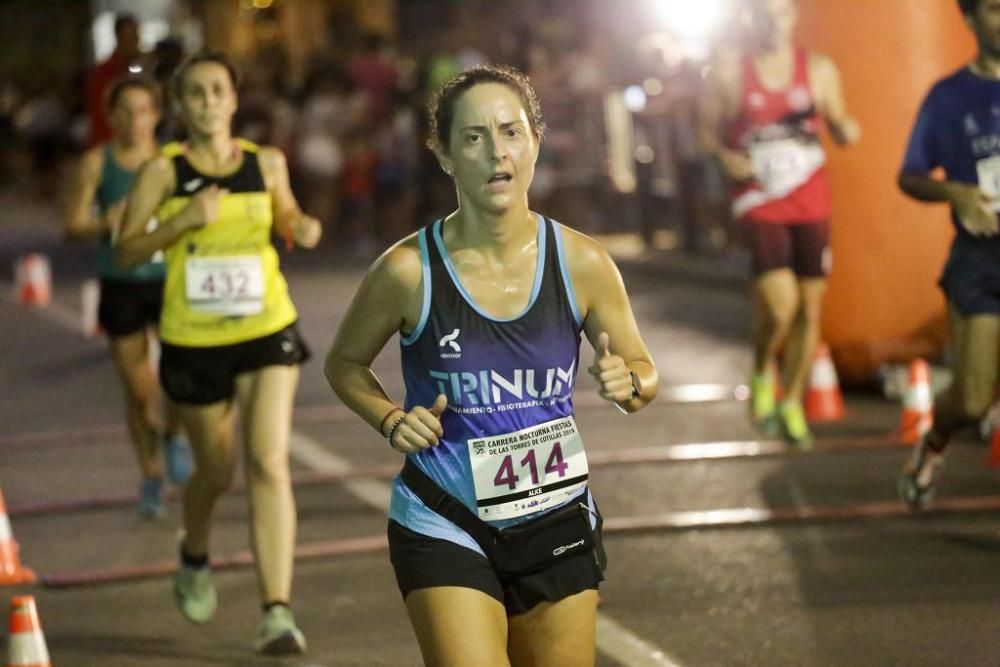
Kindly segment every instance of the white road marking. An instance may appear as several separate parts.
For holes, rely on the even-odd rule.
[[[349,462],[333,453],[312,438],[300,432],[292,430],[290,442],[290,453],[293,459],[316,473],[327,474],[344,474],[349,472],[353,467]],[[391,488],[388,483],[370,479],[345,480],[344,486],[350,493],[367,504],[384,512],[388,511],[391,494]]]
[[[74,309],[63,305],[53,300],[47,306],[27,308],[27,312],[35,313],[76,333],[83,337],[82,324],[82,314]],[[100,342],[101,338],[90,338],[89,340]],[[17,299],[11,299],[16,302]]]
[[[599,613],[597,620],[597,641],[599,650],[604,654],[622,664],[631,667],[680,667],[679,663],[666,654],[663,650],[637,636],[604,614]]]

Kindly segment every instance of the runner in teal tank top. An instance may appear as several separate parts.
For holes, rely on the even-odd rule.
[[[102,152],[103,158],[99,183],[94,194],[100,215],[105,216],[111,208],[124,201],[132,185],[136,172],[125,168],[116,160],[111,143],[104,145]],[[162,257],[154,257],[154,261],[147,262],[131,269],[120,267],[115,263],[112,239],[112,234],[108,232],[101,235],[99,240],[98,261],[98,274],[100,278],[130,282],[162,282],[165,278],[165,266],[162,261]]]
[[[158,325],[165,271],[162,261],[152,261],[132,269],[121,268],[113,261],[113,245],[123,217],[127,197],[138,168],[159,152],[154,133],[159,114],[159,91],[155,83],[142,78],[128,78],[117,81],[109,91],[108,104],[113,133],[110,143],[87,150],[75,176],[65,216],[64,232],[67,237],[77,239],[99,239],[98,266],[101,290],[98,321],[109,338],[113,360],[125,390],[126,420],[142,474],[138,511],[145,519],[164,515],[163,482],[165,474],[176,485],[184,484],[190,473],[190,453],[172,406],[166,403],[166,419],[161,421],[159,388],[150,363],[148,330]],[[95,204],[100,216],[93,216]]]

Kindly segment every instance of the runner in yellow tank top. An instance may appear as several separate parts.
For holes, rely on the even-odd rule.
[[[163,344],[159,377],[166,393],[179,404],[182,420],[191,439],[197,466],[185,492],[181,565],[175,580],[175,599],[182,613],[192,622],[205,623],[215,614],[216,597],[207,563],[211,510],[229,485],[235,467],[234,406],[240,405],[252,523],[251,532],[264,615],[258,626],[254,648],[265,653],[303,653],[306,643],[289,610],[296,518],[288,467],[288,441],[299,365],[309,354],[295,327],[296,315],[271,242],[272,231],[305,247],[315,247],[321,235],[320,222],[302,213],[291,191],[285,158],[277,148],[257,146],[231,137],[230,124],[237,105],[235,70],[223,55],[208,53],[192,57],[177,70],[172,91],[188,130],[189,141],[169,146],[139,172],[129,202],[115,258],[124,266],[142,262],[159,249],[166,252],[167,274],[161,323]],[[145,222],[155,213],[160,221],[156,229],[146,233]]]
[[[219,199],[217,215],[212,224],[187,230],[179,241],[166,248],[165,254],[168,271],[164,294],[162,337],[164,341],[176,345],[202,347],[233,344],[275,333],[294,322],[297,315],[278,265],[278,256],[271,241],[272,221],[272,196],[262,178],[258,165],[261,155],[258,146],[244,140],[237,140],[236,145],[243,154],[243,161],[235,172],[217,180],[227,190]],[[172,159],[177,177],[175,191],[159,208],[157,216],[161,221],[173,218],[190,204],[192,197],[186,190],[196,191],[212,180],[197,171],[185,156],[186,146],[174,143],[164,147],[163,155]]]

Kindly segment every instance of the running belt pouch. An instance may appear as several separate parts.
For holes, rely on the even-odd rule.
[[[537,572],[571,557],[587,554],[602,571],[600,560],[595,549],[595,537],[590,521],[590,510],[585,504],[574,502],[530,520],[502,530],[494,528],[474,515],[465,505],[443,490],[407,458],[401,474],[402,481],[431,509],[467,532],[479,544],[498,573],[504,577],[521,576]]]
[[[587,506],[577,502],[571,502],[553,511],[497,532],[498,556],[496,566],[501,575],[521,575],[536,572],[567,558],[585,554],[593,554],[595,543]]]

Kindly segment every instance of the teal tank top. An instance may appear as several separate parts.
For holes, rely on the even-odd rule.
[[[99,241],[98,264],[98,275],[102,278],[121,281],[142,282],[164,280],[166,272],[161,253],[157,253],[154,260],[140,265],[132,269],[125,269],[116,264],[110,235],[105,235]],[[101,177],[96,193],[97,203],[102,216],[107,209],[127,196],[131,188],[135,176],[135,172],[124,169],[114,159],[110,145],[105,145]]]

